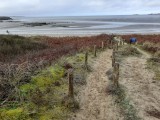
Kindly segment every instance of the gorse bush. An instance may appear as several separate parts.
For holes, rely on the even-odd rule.
[[[121,49],[121,51],[119,53],[124,56],[135,55],[140,56],[138,55],[142,55],[141,54],[137,49],[133,47],[128,45],[128,46],[123,47],[123,49]]]
[[[148,41],[143,43],[143,48],[146,50],[154,53],[159,51],[160,49],[160,43],[153,43]]]

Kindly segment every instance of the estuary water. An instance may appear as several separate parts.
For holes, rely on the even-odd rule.
[[[37,35],[58,36],[82,36],[91,35],[104,34],[102,33],[109,34],[159,34],[160,32],[160,15],[116,15],[112,16],[73,16],[53,17],[14,17],[10,16],[13,20],[4,21],[0,21],[0,34],[8,34],[6,31],[8,30],[10,35],[11,34],[26,35],[32,36],[33,35]]]

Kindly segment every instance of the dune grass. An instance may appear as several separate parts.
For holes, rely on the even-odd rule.
[[[27,53],[31,51],[35,51],[39,50],[44,49],[47,47],[46,45],[34,40],[34,39],[24,37],[15,35],[0,35],[0,62],[3,62],[11,59],[18,55],[26,54]]]

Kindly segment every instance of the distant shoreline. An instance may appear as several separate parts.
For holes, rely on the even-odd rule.
[[[8,20],[0,21],[0,34],[11,34],[15,34],[29,36],[41,35],[52,36],[58,36],[56,37],[63,36],[88,36],[102,34],[102,33],[109,34],[156,34],[160,34],[160,15],[129,15],[123,16],[117,15],[119,16],[90,16],[82,17],[78,16],[72,17],[38,17],[40,18],[34,17],[12,17],[12,20]]]
[[[0,16],[0,20],[14,20],[10,17],[4,16]]]
[[[114,33],[116,34],[112,33],[109,34],[105,33],[101,33],[99,34],[69,34],[71,35],[65,34],[53,34],[55,35],[51,34],[0,34],[1,35],[15,35],[27,37],[31,37],[42,36],[43,37],[44,36],[48,37],[46,36],[51,37],[88,37],[95,36],[103,34],[112,35],[112,34],[115,35],[121,35],[119,36],[124,35],[145,35],[143,36],[148,35],[160,35],[160,33],[149,33],[151,34],[147,33],[143,33],[145,34],[139,33],[135,33],[131,34],[133,33],[122,34]]]

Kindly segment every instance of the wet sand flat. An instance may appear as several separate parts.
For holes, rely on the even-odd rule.
[[[9,34],[28,35],[38,35],[59,36],[74,36],[79,35],[77,36],[95,35],[104,33],[109,34],[115,33],[118,34],[131,34],[135,33],[144,34],[159,34],[160,32],[160,15],[133,15],[129,16],[104,16],[74,17],[37,17],[39,18],[33,17],[13,17],[13,20],[4,21],[0,21],[0,34],[6,34],[7,29],[11,33]]]

